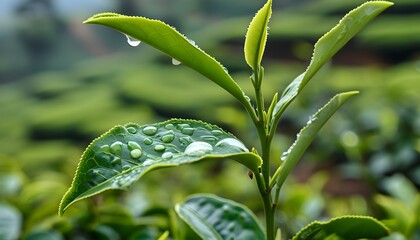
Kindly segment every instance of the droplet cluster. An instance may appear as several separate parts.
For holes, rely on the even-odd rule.
[[[218,128],[201,122],[177,120],[172,120],[165,123],[155,125],[141,126],[134,124],[130,124],[114,128],[110,132],[94,142],[85,155],[93,166],[86,172],[85,177],[88,189],[112,178],[112,183],[116,184],[120,187],[127,186],[136,181],[137,175],[142,173],[146,169],[154,164],[165,163],[182,164],[207,155],[229,154],[239,152],[249,152],[244,144]]]

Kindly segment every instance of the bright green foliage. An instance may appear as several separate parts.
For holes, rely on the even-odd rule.
[[[283,92],[282,96],[274,109],[272,117],[272,124],[276,125],[281,115],[287,107],[299,93],[303,88],[313,77],[322,66],[329,60],[349,41],[359,32],[363,29],[363,27],[383,11],[394,4],[393,3],[384,1],[374,1],[370,2],[367,2],[350,12],[332,29],[317,41],[314,47],[314,50],[311,62],[306,71],[295,79]]]
[[[245,59],[248,65],[255,71],[259,68],[264,52],[267,39],[268,25],[269,20],[271,16],[272,10],[272,2],[273,1],[269,0],[258,12],[253,19],[250,24],[247,32],[244,49],[245,53]]]
[[[149,19],[142,17],[134,17],[126,16],[114,13],[103,13],[94,16],[84,22],[104,25],[115,29],[131,37],[139,40],[161,51],[176,60],[200,73],[230,93],[242,103],[247,102],[243,92],[238,85],[232,78],[224,67],[212,57],[199,48],[193,41],[188,39],[174,28],[161,21]]]
[[[204,239],[214,239],[218,240],[229,239],[254,240],[261,240],[265,239],[264,233],[259,225],[255,216],[247,207],[232,201],[212,195],[206,195],[201,194],[191,196],[183,203],[176,205],[175,209],[180,217],[201,237]]]
[[[355,91],[338,94],[312,116],[306,126],[301,130],[292,146],[282,156],[283,162],[271,177],[270,145],[276,133],[277,124],[283,112],[324,64],[332,57],[369,22],[393,3],[382,1],[367,2],[349,13],[330,31],[318,40],[315,46],[312,59],[306,71],[293,80],[285,90],[280,98],[275,94],[268,110],[264,107],[264,101],[261,89],[264,76],[264,69],[261,65],[268,34],[267,30],[272,11],[272,0],[267,0],[266,4],[260,9],[249,25],[245,42],[245,60],[254,72],[251,78],[255,92],[255,108],[222,65],[173,28],[162,22],[141,17],[130,17],[112,13],[97,14],[85,22],[104,25],[115,29],[130,37],[150,45],[205,76],[231,94],[244,105],[255,126],[261,146],[261,157],[253,147],[252,153],[235,137],[219,128],[199,121],[174,119],[169,121],[145,126],[130,124],[115,127],[94,141],[87,149],[83,155],[71,187],[62,200],[59,211],[61,215],[68,206],[77,201],[100,193],[109,189],[127,189],[146,173],[158,168],[171,167],[207,159],[215,159],[231,158],[246,166],[253,172],[265,210],[266,229],[264,234],[254,216],[246,207],[231,201],[208,195],[196,195],[189,198],[183,203],[176,206],[176,212],[198,235],[205,239],[272,239],[280,238],[280,230],[276,234],[275,213],[281,187],[287,177],[321,128],[346,100],[358,93]],[[378,221],[369,217],[359,217],[348,216],[334,219],[326,223],[314,222],[298,233],[294,239],[343,239],[376,238],[387,235],[389,231]],[[163,233],[162,239],[169,234]]]
[[[243,144],[232,135],[215,126],[198,121],[175,119],[152,125],[140,126],[136,124],[128,124],[124,126],[117,126],[92,142],[83,154],[71,187],[62,199],[59,211],[61,215],[68,206],[77,201],[92,196],[109,189],[126,189],[133,185],[136,181],[148,172],[160,168],[177,166],[207,159],[216,159],[231,158],[241,163],[257,173],[261,162],[259,156],[249,152]]]
[[[389,234],[388,229],[379,221],[371,217],[363,216],[346,216],[342,217],[335,218],[327,222],[322,222],[316,221],[310,224],[304,228],[295,235],[292,240],[322,240],[326,239],[343,240],[354,240],[364,238],[373,239],[377,239],[385,236]]]
[[[338,109],[341,105],[345,103],[348,99],[359,92],[350,92],[338,94],[334,97],[323,107],[316,113],[311,117],[307,124],[299,133],[295,141],[292,145],[287,151],[283,153],[282,160],[285,162],[280,166],[278,178],[274,178],[275,181],[277,181],[277,188],[281,188],[286,178],[295,166],[307,148],[313,140],[318,132],[322,127],[328,120]]]

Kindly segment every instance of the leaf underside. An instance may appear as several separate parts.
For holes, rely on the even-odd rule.
[[[235,202],[212,195],[204,194],[198,194],[189,197],[184,203],[176,205],[175,209],[177,213],[202,239],[217,240],[230,239],[253,240],[264,240],[265,238],[264,234],[255,216],[247,207]]]
[[[351,11],[343,17],[337,25],[318,40],[314,47],[313,55],[310,64],[304,73],[294,79],[284,91],[279,101],[276,105],[274,109],[271,121],[271,126],[276,125],[281,115],[287,107],[294,99],[303,88],[313,77],[324,64],[328,61],[349,41],[369,23],[373,19],[383,11],[394,4],[393,3],[384,1],[372,1],[365,3]]]
[[[116,126],[92,142],[83,154],[71,186],[63,198],[59,208],[59,213],[62,214],[68,206],[79,200],[95,195],[110,189],[126,189],[133,185],[137,180],[150,171],[160,168],[177,166],[207,159],[218,159],[229,158],[237,161],[257,174],[262,158],[252,153],[238,140],[232,135],[215,126],[200,121],[173,119],[168,121],[151,125],[141,126],[132,123],[124,126]]]
[[[344,216],[335,218],[327,222],[323,222],[315,221],[308,225],[297,233],[291,240],[322,240],[332,236],[337,237],[333,239],[351,240],[362,239],[378,239],[386,236],[390,233],[387,227],[378,220],[374,218],[366,216]]]
[[[93,16],[83,23],[90,23],[99,24],[110,27],[151,46],[161,51],[176,60],[200,73],[230,93],[242,103],[246,103],[247,101],[243,92],[239,86],[228,73],[226,69],[217,61],[198,47],[193,41],[188,39],[174,28],[161,21],[142,17],[138,17],[126,16],[114,13],[102,13]]]

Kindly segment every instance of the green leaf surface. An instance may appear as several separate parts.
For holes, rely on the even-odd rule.
[[[378,220],[374,218],[367,216],[341,216],[333,219],[327,222],[323,222],[317,221],[311,223],[298,232],[291,240],[323,240],[328,238],[334,236],[334,239],[350,240],[363,239],[378,239],[386,236],[389,234],[389,230]]]
[[[110,27],[119,31],[126,35],[145,43],[161,51],[176,60],[200,73],[230,93],[242,103],[247,104],[247,101],[242,90],[239,86],[228,73],[226,69],[217,61],[198,47],[193,41],[188,39],[174,28],[161,21],[150,19],[143,17],[138,17],[126,16],[114,13],[102,13],[94,16],[85,21],[84,23],[92,23],[99,24]]]
[[[313,77],[322,66],[329,60],[349,41],[359,32],[373,19],[383,11],[394,4],[393,3],[384,1],[372,1],[365,3],[351,11],[341,19],[339,23],[332,29],[318,40],[314,47],[313,55],[310,63],[305,72],[293,80],[290,84],[284,91],[279,101],[276,105],[274,109],[271,121],[272,126],[276,124],[284,111],[303,88]]]
[[[245,41],[245,45],[244,49],[245,55],[245,59],[248,65],[255,71],[259,68],[264,52],[267,39],[267,33],[268,23],[272,13],[272,0],[268,0],[266,4],[260,9],[252,20],[248,28]]]
[[[264,234],[254,214],[245,206],[235,202],[212,195],[197,194],[189,197],[184,203],[176,205],[175,209],[177,213],[202,239],[211,240],[235,239],[246,240],[264,240],[265,238]]]
[[[295,141],[288,150],[283,153],[281,158],[284,162],[283,163],[278,170],[275,175],[279,172],[277,179],[277,184],[278,188],[280,188],[303,154],[307,148],[312,142],[319,131],[332,115],[337,111],[339,107],[351,97],[358,93],[357,91],[352,91],[339,94],[335,96],[324,106],[315,113],[310,119],[305,127],[299,132]]]
[[[130,124],[115,127],[92,142],[83,154],[71,186],[62,199],[59,209],[61,215],[68,206],[79,200],[95,195],[110,189],[126,189],[133,185],[136,181],[147,173],[153,170],[166,167],[172,167],[207,159],[212,160],[229,158],[237,161],[249,168],[253,172],[257,173],[262,161],[260,157],[252,153],[238,140],[232,135],[215,126],[200,121],[173,119],[168,121],[150,125],[140,126],[136,124]]]

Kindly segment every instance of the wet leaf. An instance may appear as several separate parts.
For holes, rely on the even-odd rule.
[[[264,234],[254,215],[247,207],[235,202],[212,195],[197,194],[189,197],[184,203],[176,205],[175,209],[178,215],[203,239],[219,239],[264,240],[265,238]]]
[[[189,120],[173,119],[168,121],[150,125],[140,126],[136,124],[128,124],[124,126],[117,126],[92,142],[83,154],[71,186],[62,199],[59,209],[61,215],[68,206],[80,200],[100,193],[110,189],[127,189],[148,172],[161,168],[178,166],[204,160],[217,160],[227,158],[235,160],[246,166],[252,171],[257,172],[261,162],[260,157],[250,151],[238,140],[232,135],[213,125],[197,121]]]
[[[172,57],[177,64],[181,63],[191,68],[200,73],[230,93],[241,102],[247,104],[247,102],[243,92],[239,86],[232,78],[224,67],[217,61],[198,47],[193,41],[188,39],[174,28],[161,21],[150,19],[143,17],[138,17],[126,16],[114,13],[102,13],[94,16],[85,21],[85,23],[92,23],[99,24],[113,28],[129,36],[129,42],[132,46],[140,44],[140,41],[153,47]]]

